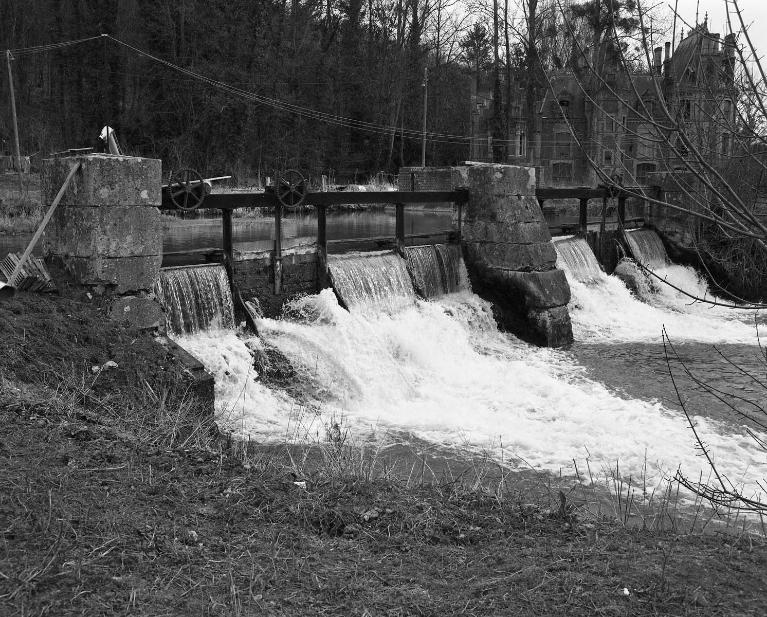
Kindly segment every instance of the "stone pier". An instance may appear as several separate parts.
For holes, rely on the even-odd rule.
[[[98,305],[111,318],[145,330],[165,331],[165,316],[152,291],[162,263],[163,229],[158,207],[161,202],[161,160],[134,157],[94,154],[43,160],[41,175],[43,204],[51,204],[72,167],[80,165],[51,220],[45,234],[44,252],[47,266],[60,294]],[[157,341],[179,362],[188,377],[191,394],[201,402],[208,413],[213,414],[214,380],[201,363],[170,340],[158,336]]]
[[[501,327],[530,342],[541,345],[556,347],[570,344],[573,339],[567,304],[570,298],[570,289],[564,273],[556,268],[556,254],[547,225],[535,193],[536,184],[534,168],[505,165],[472,163],[452,168],[402,168],[399,180],[400,190],[450,190],[465,187],[469,192],[469,202],[462,210],[461,233],[464,256],[474,292],[493,303],[496,320]]]
[[[454,184],[469,189],[469,202],[463,211],[462,238],[465,259],[475,293],[493,302],[497,320],[502,327],[533,343],[555,347],[571,344],[573,339],[567,304],[570,299],[570,288],[563,271],[556,268],[556,254],[547,225],[535,194],[535,172],[533,168],[492,164],[478,164],[454,168]]]
[[[64,195],[46,231],[44,250],[48,268],[60,294],[109,304],[114,317],[127,320],[142,327],[150,327],[163,322],[162,312],[150,295],[161,265],[163,232],[158,207],[161,202],[161,160],[145,158],[93,154],[49,159],[43,161],[41,177],[43,204],[51,204],[71,168],[79,163],[80,167]]]

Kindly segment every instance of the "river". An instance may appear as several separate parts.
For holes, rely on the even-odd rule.
[[[717,458],[736,481],[757,492],[756,482],[767,475],[764,454],[745,432],[750,425],[738,414],[753,414],[765,396],[765,361],[755,330],[764,319],[749,312],[696,305],[665,288],[638,299],[617,279],[603,274],[585,283],[568,271],[573,297],[570,308],[576,342],[569,350],[536,349],[496,330],[487,305],[468,290],[429,302],[414,300],[398,314],[346,313],[329,293],[302,299],[291,320],[261,319],[261,339],[250,339],[251,348],[268,343],[292,360],[306,386],[304,396],[264,387],[256,378],[249,350],[234,333],[211,332],[181,337],[180,342],[204,361],[217,376],[218,418],[227,430],[269,441],[322,439],[328,424],[338,420],[366,439],[424,443],[474,453],[486,453],[541,470],[569,475],[582,463],[613,469],[617,461],[626,473],[659,481],[672,475],[679,465],[690,477],[707,471],[682,412],[682,401]],[[383,208],[369,211],[331,212],[328,218],[328,239],[392,236],[394,232],[394,209]],[[220,220],[173,220],[166,222],[165,252],[221,247]],[[234,244],[241,249],[270,249],[274,222],[269,218],[240,218],[234,224]],[[451,212],[414,212],[407,212],[406,233],[427,233],[451,229]],[[305,213],[286,217],[283,237],[287,246],[311,242],[316,232],[316,217]],[[697,294],[705,292],[703,283],[691,269],[669,265],[664,274]],[[668,355],[664,349],[662,334],[664,327],[676,351]],[[3,237],[0,252],[8,250],[9,240],[23,246],[21,237]]]

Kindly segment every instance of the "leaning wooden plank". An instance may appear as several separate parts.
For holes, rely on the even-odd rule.
[[[82,164],[76,163],[70,170],[68,175],[63,184],[45,215],[42,221],[11,275],[8,279],[8,285],[13,286],[16,277],[29,257],[40,238],[70,183],[75,174]]]

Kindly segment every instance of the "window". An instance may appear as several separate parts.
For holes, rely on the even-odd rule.
[[[603,159],[605,164],[610,165],[612,165],[613,161],[613,152],[610,150],[605,150],[603,154]]]
[[[721,154],[725,156],[730,155],[730,140],[731,136],[728,134],[723,134],[721,140]]]
[[[656,172],[656,165],[653,163],[639,163],[636,168],[636,180],[639,185],[644,185],[648,184],[649,180],[649,174]]]
[[[637,159],[655,159],[657,155],[656,144],[657,139],[654,135],[653,128],[647,124],[643,124],[638,127],[637,134]]]
[[[560,99],[559,102],[561,113],[564,117],[569,118],[570,116],[570,110],[569,105],[570,107],[570,101],[566,99]]]
[[[571,182],[572,174],[572,163],[553,163],[553,181],[556,183],[567,183]]]
[[[555,149],[553,158],[562,159],[567,159],[571,158],[571,136],[569,132],[559,132],[555,134]]]
[[[730,100],[724,100],[722,106],[722,114],[725,122],[730,122],[732,114],[732,104]]]
[[[517,155],[521,157],[526,155],[526,135],[524,131],[520,131],[518,135],[517,151]]]

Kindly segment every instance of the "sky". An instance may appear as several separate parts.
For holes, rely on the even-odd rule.
[[[739,0],[739,4],[745,23],[750,26],[749,33],[756,48],[760,55],[767,53],[767,0]],[[726,22],[726,0],[700,0],[699,19],[702,22],[707,11],[709,16],[709,29],[713,32],[719,32],[723,36],[727,33]],[[696,6],[699,0],[678,0],[678,13],[692,24],[695,19]],[[664,0],[673,8],[675,0]],[[737,16],[732,15],[733,24],[737,23]],[[677,37],[679,32],[682,26],[677,26]]]

